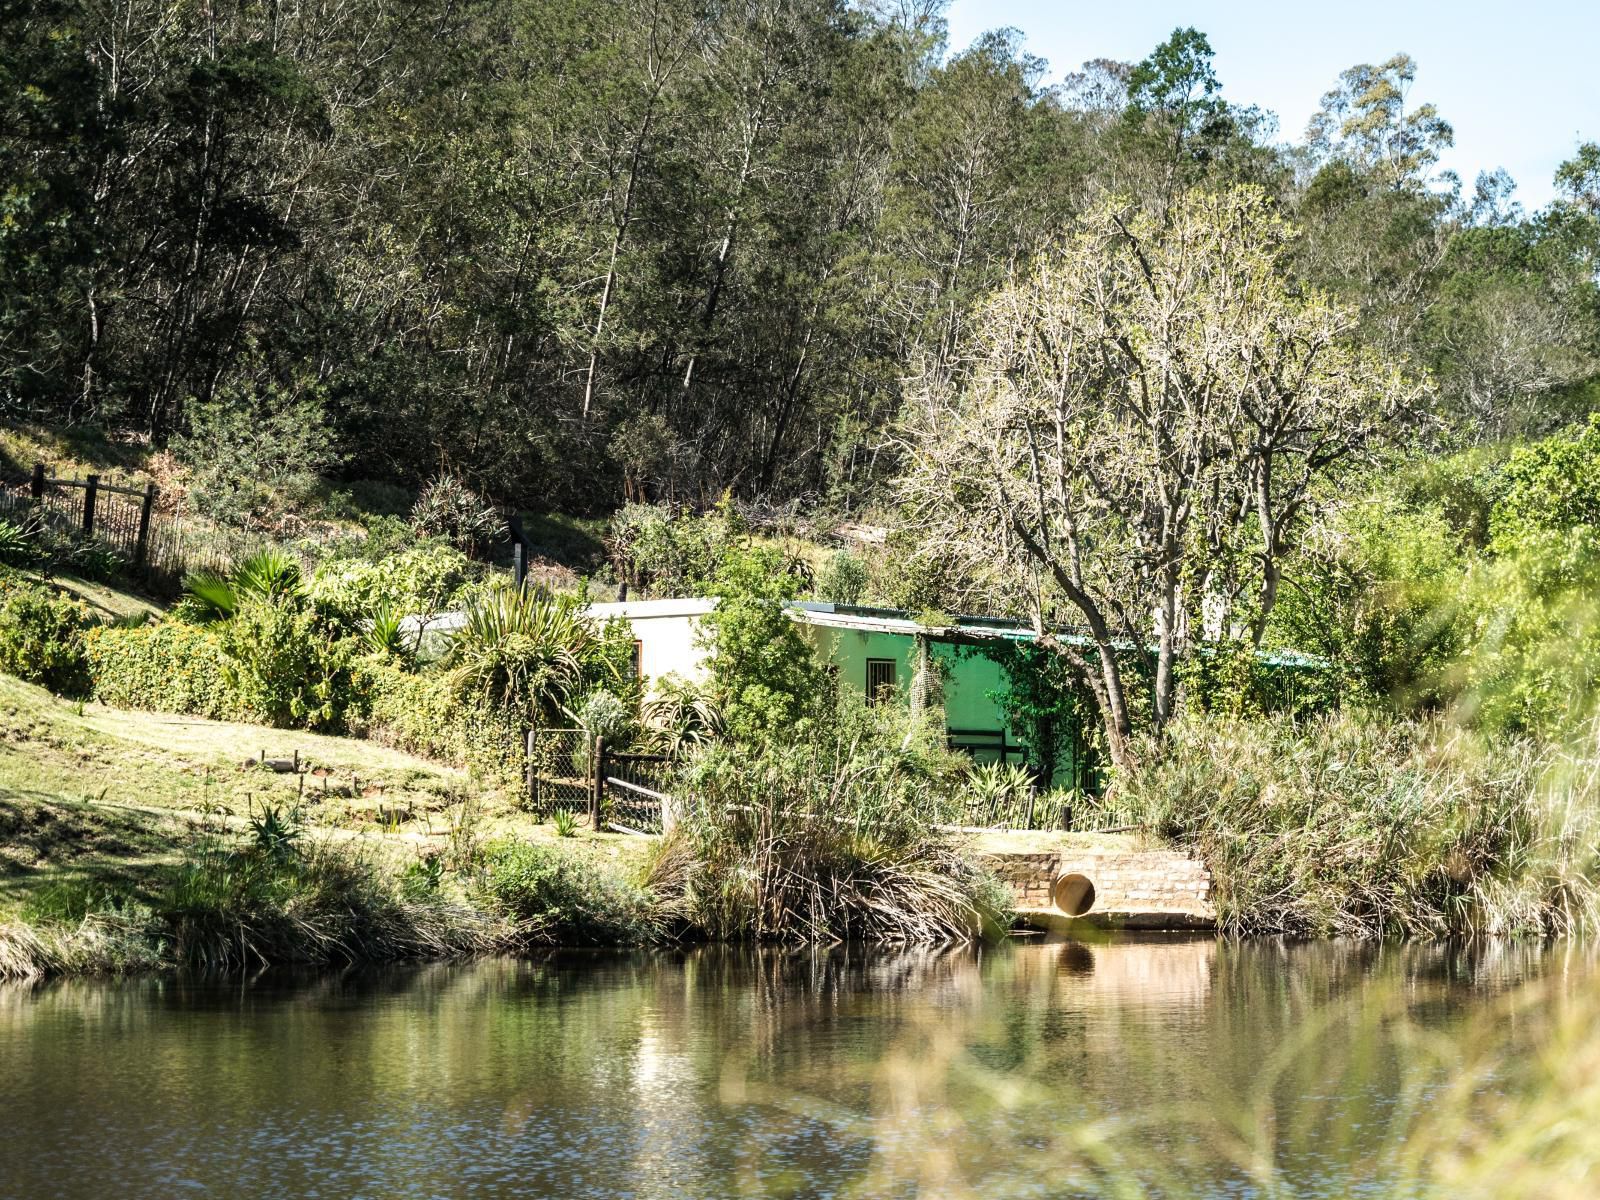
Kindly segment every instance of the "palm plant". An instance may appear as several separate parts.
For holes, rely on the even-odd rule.
[[[493,705],[542,723],[559,714],[563,705],[583,686],[588,669],[605,663],[594,630],[579,615],[575,602],[567,597],[556,597],[540,588],[499,588],[490,590],[473,601],[466,610],[464,622],[453,638],[446,660],[451,685],[465,695],[477,695]]]
[[[184,580],[184,590],[210,620],[222,620],[232,617],[244,602],[254,599],[298,598],[304,594],[299,563],[291,554],[276,548],[266,548],[237,562],[227,574],[210,571],[191,572]]]
[[[31,566],[37,560],[38,552],[32,533],[27,525],[16,523],[6,519],[0,519],[0,564],[15,566]]]

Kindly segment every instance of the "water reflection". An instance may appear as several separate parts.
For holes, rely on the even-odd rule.
[[[1348,1195],[1383,1184],[1382,1150],[1402,1127],[1418,1080],[1449,1069],[1435,1039],[1529,978],[1589,979],[1591,956],[1569,948],[1240,944],[1155,935],[1095,943],[1049,942],[947,952],[704,948],[684,953],[556,953],[543,960],[219,982],[150,979],[0,987],[0,1071],[7,1119],[0,1196],[514,1196],[593,1197],[1098,1195],[1116,1178],[1170,1194],[1247,1195],[1262,1179],[1261,1146],[1270,1147],[1269,1170],[1297,1195]]]

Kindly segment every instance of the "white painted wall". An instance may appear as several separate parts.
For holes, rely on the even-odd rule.
[[[712,610],[716,601],[702,598],[593,603],[586,611],[587,615],[599,621],[622,619],[631,627],[635,641],[640,643],[641,674],[650,683],[672,673],[692,683],[705,680],[704,651],[694,643],[699,620]]]

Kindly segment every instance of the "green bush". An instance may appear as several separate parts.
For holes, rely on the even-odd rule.
[[[227,659],[224,670],[242,709],[277,727],[340,730],[356,697],[351,676],[359,645],[352,639],[334,639],[315,610],[303,607],[291,597],[247,601],[233,618],[220,626],[220,636]]]
[[[355,687],[362,700],[368,737],[406,752],[454,765],[467,764],[468,740],[464,707],[458,691],[440,674],[417,674],[406,671],[392,660],[368,657],[357,662]]]
[[[358,559],[336,559],[318,565],[309,583],[309,592],[314,598],[350,616],[362,619],[385,605],[402,615],[435,613],[445,608],[474,577],[473,565],[464,553],[442,542],[431,542],[378,561]]]
[[[628,504],[613,515],[606,540],[620,582],[626,583],[638,595],[671,596],[698,593],[716,573],[725,556],[746,535],[746,525],[726,499],[705,515],[694,515],[671,505]]]
[[[468,768],[474,777],[493,786],[521,787],[526,726],[520,718],[471,694],[465,695],[441,672],[409,673],[395,659],[370,655],[356,662],[352,687],[358,698],[359,717],[352,722],[363,725],[367,738],[428,759]]]
[[[101,626],[88,631],[85,642],[94,695],[100,702],[121,707],[190,714],[215,719],[230,719],[241,715],[241,708],[227,671],[227,658],[221,638],[212,630],[170,620],[137,627]]]
[[[59,694],[80,695],[89,691],[90,679],[84,647],[84,634],[95,624],[87,606],[0,568],[0,671],[46,687]]]
[[[0,566],[23,567],[34,566],[40,555],[40,550],[30,529],[24,525],[0,517]]]
[[[859,557],[847,549],[838,549],[824,564],[817,576],[815,590],[820,599],[839,604],[854,605],[860,602],[866,591],[869,580],[867,564]]]
[[[528,940],[541,943],[620,945],[647,943],[660,935],[654,900],[649,893],[616,874],[600,870],[584,860],[559,849],[512,840],[486,847],[483,893],[491,907],[520,923]]]
[[[489,546],[505,537],[506,525],[498,510],[460,478],[444,472],[424,487],[411,511],[411,525],[424,537],[443,537],[458,549],[474,557],[480,557]]]
[[[797,593],[798,581],[786,571],[782,555],[770,549],[729,550],[719,568],[711,591],[719,598],[716,608],[703,619],[698,641],[708,651],[706,661],[716,699],[731,735],[738,740],[760,741],[779,731],[792,734],[815,715],[826,689],[826,675],[784,606]]]

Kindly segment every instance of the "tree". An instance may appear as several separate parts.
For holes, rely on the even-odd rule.
[[[733,739],[753,742],[794,737],[808,717],[816,713],[828,679],[784,605],[798,594],[798,584],[780,553],[766,546],[731,550],[720,566],[710,588],[718,604],[704,619],[700,637],[705,647],[714,698]]]
[[[1454,144],[1453,128],[1430,102],[1407,112],[1404,106],[1416,73],[1416,63],[1410,56],[1400,52],[1379,65],[1359,64],[1341,73],[1339,86],[1326,93],[1307,130],[1307,142],[1314,153],[1323,158],[1338,157],[1376,174],[1391,188],[1417,187],[1425,184],[1442,151]]]
[[[909,425],[906,495],[926,530],[958,556],[1000,555],[1010,567],[1011,600],[1092,691],[1100,710],[1113,763],[1126,762],[1137,708],[1158,733],[1174,715],[1178,666],[1201,637],[1241,639],[1258,646],[1278,593],[1283,559],[1330,472],[1374,444],[1421,390],[1393,367],[1347,342],[1353,315],[1319,295],[1294,289],[1283,267],[1294,234],[1258,188],[1240,186],[1222,195],[1188,192],[1161,218],[1118,201],[1101,207],[1034,262],[1031,272],[994,296],[976,315],[963,386],[928,389]],[[1094,648],[1087,656],[1051,634],[1067,617],[1083,624]]]

